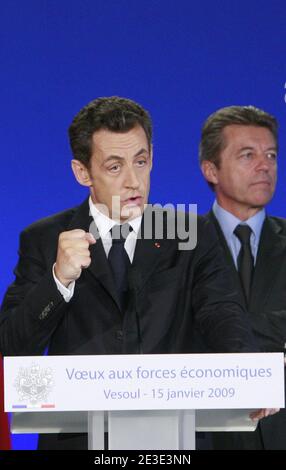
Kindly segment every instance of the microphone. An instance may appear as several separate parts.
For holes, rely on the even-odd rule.
[[[128,273],[128,279],[131,296],[132,301],[130,311],[128,308],[127,317],[128,317],[127,322],[128,323],[127,330],[129,325],[130,331],[134,332],[136,339],[137,344],[134,348],[138,354],[142,354],[143,352],[142,331],[141,331],[139,311],[138,304],[138,290],[141,284],[141,275],[136,269],[131,266]]]

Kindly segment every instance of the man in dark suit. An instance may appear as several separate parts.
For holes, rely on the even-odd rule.
[[[208,218],[215,226],[226,259],[232,271],[233,277],[240,291],[241,300],[248,310],[253,330],[261,350],[267,352],[284,352],[286,340],[286,220],[268,216],[265,211],[265,207],[272,197],[276,187],[278,139],[276,119],[264,111],[251,106],[230,106],[219,110],[208,118],[203,127],[200,145],[200,162],[203,175],[215,193],[216,199]],[[214,433],[215,449],[286,449],[286,412],[282,409],[277,415],[261,420],[255,433]]]
[[[48,346],[48,354],[57,355],[146,353],[180,353],[192,351],[191,337],[194,319],[212,351],[240,352],[256,350],[245,311],[240,304],[224,263],[212,224],[201,218],[197,221],[198,243],[194,250],[181,250],[179,237],[170,237],[169,223],[180,223],[177,214],[170,215],[166,211],[145,206],[148,202],[150,174],[152,163],[152,128],[149,114],[137,103],[123,98],[111,97],[94,100],[82,109],[73,120],[69,130],[71,146],[74,157],[72,167],[76,180],[90,189],[90,197],[79,206],[34,223],[22,232],[20,240],[19,259],[15,272],[16,279],[8,289],[3,302],[0,323],[0,348],[4,355],[41,355]],[[87,440],[85,435],[41,435],[39,449],[87,449]],[[158,219],[162,225],[162,234],[158,237]],[[187,217],[189,224],[197,223],[193,217]]]

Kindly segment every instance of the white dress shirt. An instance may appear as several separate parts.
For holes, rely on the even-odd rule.
[[[90,196],[89,201],[90,212],[97,227],[103,246],[107,258],[112,245],[112,240],[110,231],[113,226],[118,223],[108,217],[98,210],[96,206],[93,203]],[[125,241],[124,246],[127,253],[132,264],[133,260],[136,244],[137,238],[140,228],[142,219],[142,215],[128,222],[133,229],[128,235]],[[53,276],[56,283],[58,289],[63,296],[65,301],[68,302],[70,301],[74,293],[75,281],[71,282],[68,287],[64,286],[55,276],[54,265],[53,268]]]

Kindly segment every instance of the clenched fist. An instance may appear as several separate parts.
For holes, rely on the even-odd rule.
[[[83,268],[86,268],[90,265],[91,261],[89,246],[97,242],[96,241],[91,233],[86,232],[81,229],[76,229],[70,231],[62,232],[59,237],[57,255],[55,266],[54,268],[57,279],[66,287],[73,281],[77,280],[80,276]]]

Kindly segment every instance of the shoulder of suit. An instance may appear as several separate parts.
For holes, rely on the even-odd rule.
[[[268,220],[270,224],[276,226],[274,227],[278,228],[286,234],[286,219],[281,217],[273,216],[267,216],[266,218],[266,222]]]
[[[197,214],[197,213],[190,212],[178,211],[166,208],[156,208],[151,210],[153,210],[155,214],[160,214],[163,219],[164,220],[169,222],[175,219],[177,223],[181,223],[185,225],[186,229],[191,225],[189,224],[195,224],[200,228],[206,224],[209,224],[209,220],[205,217]]]
[[[214,220],[211,216],[210,213],[203,215],[198,215],[198,227],[204,229],[208,227],[210,227],[212,231],[212,229],[214,225]]]
[[[69,225],[70,221],[78,208],[78,206],[65,210],[46,217],[40,219],[34,222],[25,228],[22,233],[27,234],[39,233],[48,231],[56,228],[60,231],[64,231],[67,226]]]

